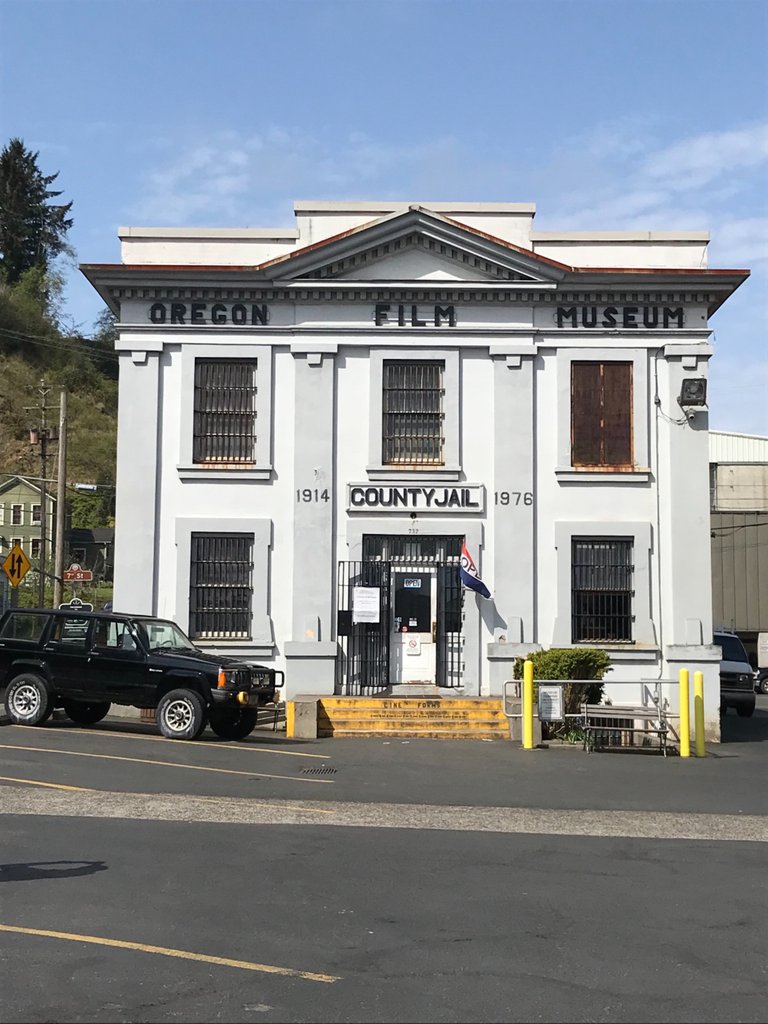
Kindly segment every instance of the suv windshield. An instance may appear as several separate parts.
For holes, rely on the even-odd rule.
[[[748,662],[748,657],[741,641],[737,636],[729,634],[715,634],[715,643],[722,648],[722,660],[736,662]]]
[[[152,620],[136,620],[136,624],[143,640],[149,650],[158,650],[165,649],[176,650],[180,649],[193,651],[197,649],[180,629],[173,622]]]

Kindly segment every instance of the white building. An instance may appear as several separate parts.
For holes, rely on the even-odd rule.
[[[711,316],[748,275],[746,270],[706,270],[706,232],[535,232],[530,204],[298,202],[295,229],[121,229],[122,264],[83,266],[84,273],[120,318],[120,374],[114,607],[175,618],[200,643],[284,667],[287,693],[370,693],[411,681],[469,695],[499,693],[517,655],[540,647],[597,645],[609,651],[614,667],[607,680],[676,679],[680,667],[704,671],[708,733],[718,735],[718,650],[710,645],[712,625],[706,384]],[[458,561],[464,541],[493,597],[486,601],[459,585]]]

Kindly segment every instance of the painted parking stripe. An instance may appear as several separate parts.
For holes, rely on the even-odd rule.
[[[115,730],[89,728],[85,733],[83,729],[71,729],[54,726],[52,731],[51,726],[23,726],[24,730],[35,731],[43,731],[49,734],[93,735],[107,737],[117,736],[121,738],[166,743],[203,746],[208,749],[225,750],[236,750],[242,752],[254,752],[308,758],[318,758],[325,761],[332,759],[332,755],[279,750],[249,744],[223,747],[210,741],[188,740],[169,740],[164,737],[138,733],[134,734]]]
[[[96,790],[84,787],[73,786],[27,779],[0,776],[0,781],[12,782],[63,790],[85,792],[96,792]]]
[[[195,961],[238,969],[279,975],[328,984],[341,979],[337,976],[215,956],[177,949],[103,937],[0,924],[0,931],[99,945]]]
[[[266,778],[278,780],[295,781],[303,783],[316,783],[333,784],[333,780],[329,779],[309,778],[269,774],[256,770],[247,771],[196,765],[190,765],[181,763],[104,754],[48,748],[42,748],[18,744],[0,744],[0,749],[23,750],[35,752],[42,752],[66,755],[144,764],[166,767],[175,767],[184,769],[232,775]]]

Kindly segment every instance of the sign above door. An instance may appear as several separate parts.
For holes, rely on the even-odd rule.
[[[348,484],[348,511],[426,511],[438,513],[483,513],[485,505],[485,487],[481,484],[469,484],[456,487],[437,485],[382,485]]]

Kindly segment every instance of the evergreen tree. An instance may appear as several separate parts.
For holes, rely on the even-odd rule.
[[[68,216],[72,203],[58,205],[48,203],[63,193],[49,188],[59,174],[44,175],[38,165],[38,153],[29,152],[19,138],[13,138],[0,153],[0,277],[9,284],[16,284],[24,273],[34,267],[39,267],[48,273],[52,261],[61,253],[71,251],[66,241],[66,234],[73,222]]]

